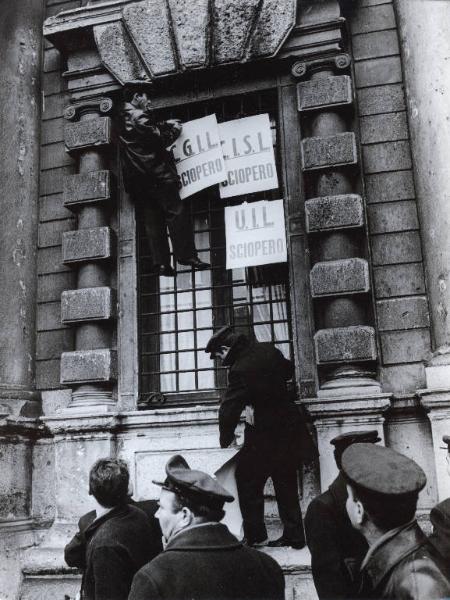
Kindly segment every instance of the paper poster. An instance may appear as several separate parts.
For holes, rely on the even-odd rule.
[[[275,200],[271,201],[262,201],[238,205],[225,208],[226,254],[226,268],[230,269],[274,263],[287,262],[287,254],[285,224],[283,200]]]
[[[215,114],[198,119],[183,123],[181,135],[169,148],[173,153],[175,159],[177,171],[181,181],[180,198],[184,199],[199,191],[224,180],[225,172],[225,165],[219,137],[218,125]]]
[[[239,451],[238,449],[235,454],[227,461],[214,473],[217,480],[230,494],[234,496],[234,501],[230,503],[226,502],[224,506],[225,515],[221,522],[226,525],[231,532],[240,540],[242,537],[242,527],[243,521],[238,498],[237,484],[235,475]]]
[[[223,155],[225,162],[226,175],[219,188],[221,198],[224,198],[278,188],[278,182],[269,116],[267,113],[235,120],[219,124],[219,129]]]

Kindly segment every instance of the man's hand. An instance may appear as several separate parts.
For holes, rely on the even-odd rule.
[[[170,119],[165,122],[167,123],[180,131],[181,131],[182,127],[181,120],[179,119]]]

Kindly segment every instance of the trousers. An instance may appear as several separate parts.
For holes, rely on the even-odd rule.
[[[140,211],[143,219],[153,265],[170,265],[170,251],[167,234],[168,229],[175,259],[181,261],[197,256],[196,252],[193,227],[185,208],[184,203],[180,198],[177,185],[170,183],[152,187],[144,194],[139,194]]]
[[[295,431],[288,431],[278,436],[254,432],[253,427],[246,425],[244,445],[239,455],[236,470],[236,480],[241,511],[243,519],[244,536],[250,542],[258,542],[267,538],[267,531],[264,520],[264,487],[269,477],[272,479],[280,518],[283,525],[283,536],[290,541],[304,543],[304,533],[302,516],[299,501],[297,475],[298,466],[297,454],[293,452]]]

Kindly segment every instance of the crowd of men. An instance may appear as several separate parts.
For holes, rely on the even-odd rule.
[[[229,367],[229,383],[219,410],[220,446],[225,447],[232,443],[242,412],[246,414],[244,445],[238,455],[236,476],[239,501],[243,518],[243,540],[238,540],[222,522],[227,504],[235,499],[212,475],[190,468],[183,456],[175,455],[166,463],[166,479],[162,482],[153,481],[161,488],[159,501],[133,502],[127,463],[117,458],[102,458],[91,467],[88,490],[95,502],[95,510],[80,518],[78,532],[65,548],[66,563],[82,571],[81,599],[86,600],[217,600],[284,599],[285,585],[282,569],[268,553],[261,550],[263,546],[289,546],[300,550],[307,542],[310,552],[313,579],[319,599],[378,598],[424,600],[450,598],[450,498],[431,510],[432,535],[427,537],[417,523],[416,512],[419,493],[426,485],[426,474],[412,459],[381,445],[377,431],[347,432],[331,440],[339,473],[329,489],[314,499],[306,511],[304,528],[299,504],[296,472],[300,461],[314,456],[303,442],[306,435],[296,406],[288,393],[286,382],[292,375],[292,364],[271,344],[259,343],[237,334],[227,327],[215,333],[205,349]],[[264,485],[270,476],[273,480],[283,531],[281,538],[269,542],[264,521]],[[450,456],[450,437],[443,437]]]

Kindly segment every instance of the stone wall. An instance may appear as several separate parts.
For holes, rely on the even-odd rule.
[[[60,362],[61,352],[73,350],[74,338],[73,329],[61,322],[61,292],[75,287],[75,274],[71,267],[62,263],[62,233],[75,228],[74,214],[63,205],[63,186],[64,176],[75,172],[77,162],[65,151],[63,138],[64,124],[63,112],[69,101],[65,81],[62,75],[66,68],[59,52],[45,41],[42,88],[43,98],[43,108],[41,138],[41,160],[38,243],[38,264],[36,381],[38,389],[45,390],[60,388]],[[52,0],[47,0],[46,17],[52,16],[63,10],[80,7],[81,2],[71,0],[63,2]]]
[[[384,0],[359,0],[349,22],[352,40],[356,90],[359,119],[368,221],[369,225],[381,366],[380,375],[383,390],[397,393],[412,392],[425,385],[424,360],[430,354],[430,338],[428,304],[425,287],[420,235],[418,222],[408,123],[398,36],[392,2]]]

